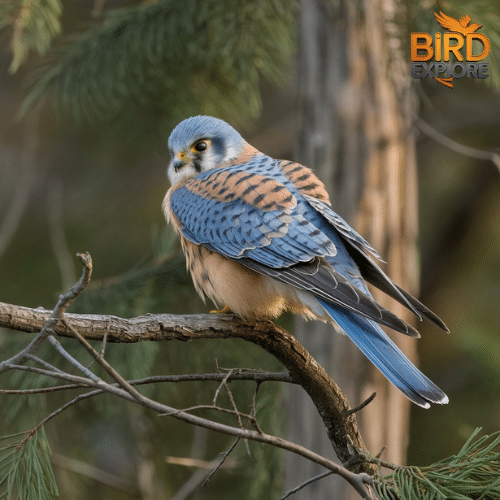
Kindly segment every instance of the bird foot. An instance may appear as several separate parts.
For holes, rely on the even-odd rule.
[[[227,305],[222,308],[223,309],[217,310],[211,310],[210,313],[213,314],[232,314],[232,312],[230,308]]]

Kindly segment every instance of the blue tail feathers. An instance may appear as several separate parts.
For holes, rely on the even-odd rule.
[[[395,344],[382,330],[377,324],[370,320],[324,300],[317,298],[320,304],[345,333],[367,357],[382,373],[385,377],[413,402],[425,408],[429,408],[431,403],[444,404],[448,402],[447,396],[429,379],[412,364]]]

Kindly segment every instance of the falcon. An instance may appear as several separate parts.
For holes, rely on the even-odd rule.
[[[286,310],[301,314],[307,318],[330,322],[347,335],[378,369],[404,394],[417,405],[427,408],[433,403],[443,404],[448,402],[448,397],[410,362],[379,325],[413,337],[420,337],[415,329],[376,302],[367,289],[367,281],[407,307],[420,319],[425,318],[442,329],[448,331],[442,320],[414,297],[393,283],[376,262],[380,258],[372,246],[332,210],[329,196],[324,185],[310,169],[295,162],[271,158],[247,143],[235,129],[222,120],[208,116],[194,116],[179,123],[169,137],[168,144],[171,157],[167,172],[171,184],[163,203],[165,215],[179,237],[196,290],[204,299],[207,295],[223,312],[231,312],[243,318],[275,318]]]

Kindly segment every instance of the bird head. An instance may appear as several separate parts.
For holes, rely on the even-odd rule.
[[[239,155],[243,149],[245,141],[235,129],[222,120],[208,116],[194,116],[179,123],[172,132],[168,140],[168,144],[171,160],[167,170],[169,181],[173,185],[185,179],[193,177],[208,170],[215,168]]]

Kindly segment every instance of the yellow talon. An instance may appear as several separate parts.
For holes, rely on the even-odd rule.
[[[222,308],[223,309],[217,310],[211,310],[210,313],[213,314],[232,314],[232,312],[230,308],[227,305]]]

